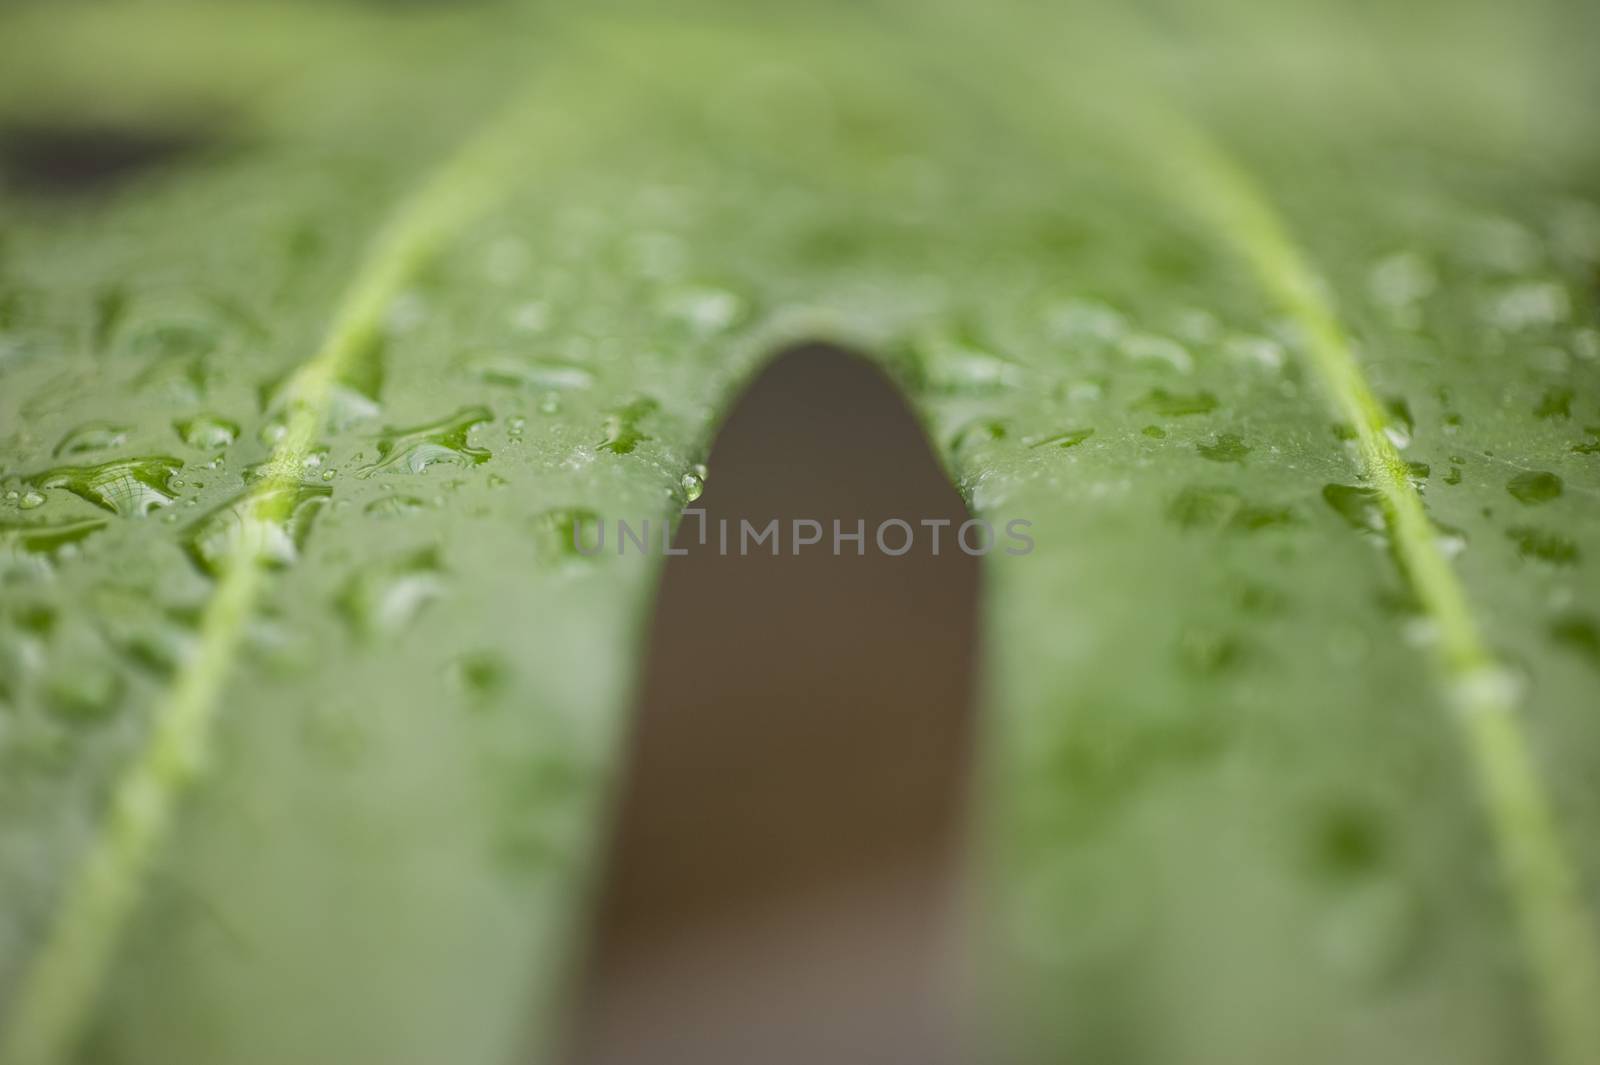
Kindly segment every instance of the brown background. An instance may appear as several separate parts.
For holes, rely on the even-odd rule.
[[[651,646],[567,1060],[572,1065],[870,1062],[940,1063],[960,1059],[958,872],[970,741],[977,593],[977,561],[946,545],[934,558],[924,531],[914,552],[898,559],[877,553],[869,538],[881,519],[967,518],[903,403],[876,370],[835,350],[805,347],[782,356],[745,394],[714,445],[703,505],[713,532],[703,549],[693,520],[680,527],[677,545],[691,553],[668,562],[651,634]],[[717,520],[764,522],[783,518],[785,554],[721,557],[715,549]],[[868,523],[867,555],[830,553],[834,517]],[[788,521],[818,518],[829,532],[823,543],[790,556]]]

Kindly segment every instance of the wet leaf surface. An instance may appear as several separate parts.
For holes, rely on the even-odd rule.
[[[1592,4],[1271,5],[1240,1],[1184,10],[973,13],[958,6],[808,7],[754,17],[707,1],[665,17],[624,5],[594,21],[499,6],[236,4],[228,17],[184,2],[0,14],[4,130],[182,130],[226,105],[235,150],[168,152],[145,140],[4,140],[7,173],[60,186],[56,197],[8,183],[0,236],[0,982],[8,1063],[502,1062],[546,1036],[570,960],[659,560],[567,551],[570,529],[594,516],[668,520],[697,492],[719,415],[764,358],[805,339],[871,354],[901,386],[974,514],[1032,520],[1037,550],[985,562],[987,912],[1006,990],[1001,1028],[1044,1061],[1592,1063],[1600,1056],[1592,910],[1600,896],[1600,672],[1597,663],[1600,190]]]

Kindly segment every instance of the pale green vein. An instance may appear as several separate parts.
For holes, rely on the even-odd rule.
[[[1158,143],[1181,172],[1175,185],[1192,208],[1248,261],[1260,283],[1299,327],[1304,351],[1338,413],[1355,428],[1362,468],[1383,501],[1394,551],[1425,612],[1438,627],[1441,667],[1451,687],[1456,713],[1475,772],[1529,960],[1550,1055],[1563,1065],[1600,1064],[1600,972],[1593,926],[1517,716],[1518,690],[1486,645],[1459,580],[1446,559],[1405,464],[1384,431],[1386,420],[1319,280],[1268,200],[1246,173],[1201,132],[1174,116],[1160,123]]]
[[[0,1059],[11,1065],[49,1065],[71,1054],[128,919],[139,900],[146,871],[168,835],[182,795],[205,761],[219,696],[234,664],[245,628],[264,583],[263,538],[245,538],[225,563],[200,622],[197,646],[153,711],[147,741],[116,781],[104,819],[63,894],[50,931],[13,1002]],[[327,416],[333,387],[354,358],[376,338],[393,297],[455,229],[492,203],[514,180],[527,138],[531,101],[488,125],[395,211],[376,237],[340,303],[319,350],[295,372],[286,392],[290,410],[286,430],[254,488],[262,521],[283,521],[306,464]]]
[[[1117,76],[1102,62],[1088,57],[1078,74],[1082,84],[1118,85],[1126,122],[1104,129],[1124,157],[1140,161],[1163,195],[1175,200],[1234,248],[1301,333],[1302,348],[1338,414],[1355,428],[1361,467],[1382,500],[1393,547],[1404,574],[1439,633],[1438,657],[1484,808],[1534,984],[1534,995],[1551,1060],[1563,1065],[1600,1065],[1600,968],[1594,924],[1586,908],[1579,879],[1540,782],[1530,747],[1516,716],[1520,697],[1513,679],[1487,647],[1458,578],[1447,560],[1405,464],[1384,430],[1388,419],[1374,396],[1322,284],[1263,191],[1206,132],[1188,120],[1148,86]],[[1102,32],[1127,47],[1139,47],[1140,29],[1104,8]],[[1047,144],[1056,133],[1041,110],[1013,106],[1007,115],[1030,125]],[[1058,84],[1042,78],[1038,86],[1067,111],[1082,105]]]

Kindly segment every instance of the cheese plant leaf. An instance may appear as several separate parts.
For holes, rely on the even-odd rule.
[[[1586,51],[1600,26],[1588,3],[1146,3],[1052,11],[952,4],[595,6],[563,14],[539,6],[170,2],[10,6],[0,18],[0,1062],[189,1065],[523,1061],[551,1050],[660,557],[577,550],[572,533],[598,520],[650,518],[660,538],[695,495],[718,419],[768,357],[819,340],[876,358],[904,391],[976,518],[1028,522],[1033,551],[985,557],[982,906],[997,1037],[1030,1061],[1600,1063],[1600,334],[1600,79]]]

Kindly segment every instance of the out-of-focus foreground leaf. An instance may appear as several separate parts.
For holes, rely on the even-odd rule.
[[[261,3],[20,5],[0,23],[0,980],[7,1063],[507,1062],[548,1044],[656,568],[648,559],[577,556],[569,530],[585,517],[671,517],[689,497],[720,410],[762,359],[797,339],[831,340],[879,357],[905,389],[976,515],[1034,522],[1035,553],[988,560],[985,794],[996,1022],[1012,1045],[1045,1061],[1600,1062],[1593,907],[1600,898],[1600,161],[1590,5],[1219,3],[1057,13],[960,5],[630,8],[599,4],[580,20],[500,6]]]

